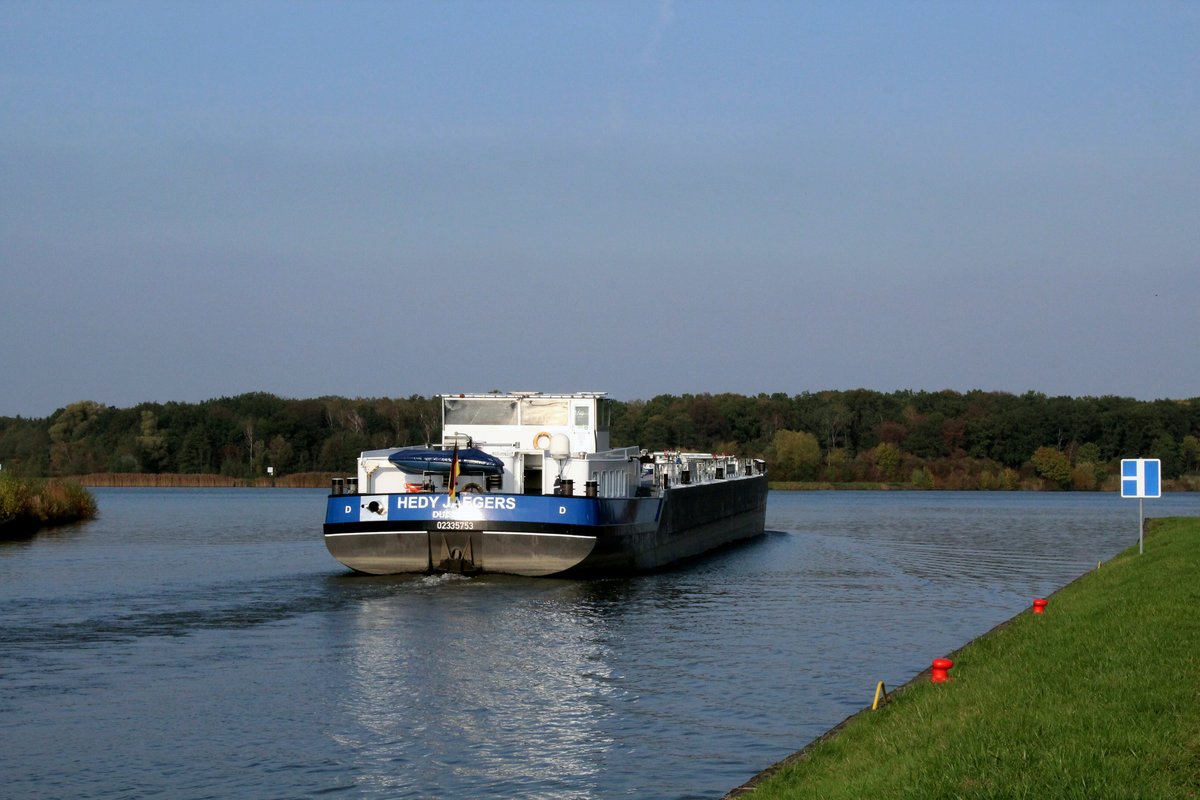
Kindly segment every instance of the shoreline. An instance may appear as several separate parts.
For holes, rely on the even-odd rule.
[[[202,474],[182,473],[92,473],[61,478],[86,487],[101,488],[283,488],[328,489],[332,479],[343,474],[334,472],[303,472],[271,477],[242,478],[211,473]],[[996,492],[1031,491],[1050,493],[1065,493],[1101,494],[1119,491],[1119,484],[1115,481],[1093,490],[1068,490],[1022,487],[1011,489],[967,489],[940,487],[931,488],[915,486],[909,483],[871,483],[855,482],[843,483],[821,482],[770,481],[768,487],[770,491],[803,492],[877,491],[882,492]],[[1199,491],[1186,482],[1164,481],[1163,488],[1164,493]]]
[[[253,478],[243,478],[214,474],[154,473],[97,473],[75,476],[69,479],[88,488],[246,488],[327,489],[336,473],[308,472],[272,477],[264,476]]]
[[[722,800],[761,796],[765,798],[823,796],[812,784],[835,782],[841,774],[859,777],[862,763],[874,759],[875,742],[906,737],[903,726],[911,721],[895,706],[910,698],[908,718],[935,710],[946,713],[946,719],[973,713],[962,708],[959,692],[969,690],[970,676],[964,672],[956,683],[954,675],[946,689],[930,688],[931,667],[926,668],[887,693],[887,702],[875,713],[868,704],[786,757],[773,764],[722,796]],[[1065,637],[1075,635],[1070,626],[1079,607],[1098,599],[1123,598],[1111,584],[1115,574],[1124,582],[1143,581],[1151,584],[1156,577],[1140,569],[1143,563],[1135,545],[1083,573],[1048,596],[1047,619],[1064,620],[1059,635]],[[1025,609],[945,655],[960,667],[981,672],[1000,672],[1007,663],[1026,664],[1020,645],[1038,632],[1025,628],[1012,633],[1007,629],[1030,624],[1031,610]],[[1160,525],[1169,526],[1163,548],[1178,548],[1185,539],[1200,532],[1195,518],[1147,519],[1147,534]],[[975,721],[982,737],[990,737],[992,749],[1001,735],[995,731],[1006,728],[1009,716],[1030,712],[1019,708],[996,710]],[[936,774],[945,757],[946,747],[917,746],[909,748],[918,770]],[[1054,732],[1069,746],[1080,733],[1063,722],[1063,729]],[[873,790],[887,797],[896,785],[885,780],[874,783]],[[1018,677],[1010,676],[997,680],[1002,689],[1012,688],[1006,681],[1026,680],[1031,673],[1027,670]],[[1103,573],[1103,582],[1093,586],[1081,586],[1082,582],[1097,579]],[[1076,708],[1096,702],[1094,696],[1085,696]],[[1127,654],[1121,652],[1125,672],[1138,670],[1128,666]],[[951,724],[940,734],[952,739]],[[1049,792],[1051,787],[1040,786],[1034,793]],[[1088,651],[1083,658],[1105,656]],[[1041,619],[1034,617],[1033,627],[1038,627]],[[925,789],[917,787],[918,794],[929,794]],[[1021,636],[1025,639],[1010,640],[1007,636]],[[972,745],[968,741],[962,748],[968,751]],[[1054,790],[1068,788],[1057,783]],[[871,731],[870,745],[865,732]],[[1114,622],[1106,618],[1106,628]],[[1088,623],[1082,619],[1077,624],[1082,626]],[[1062,601],[1056,609],[1055,598]],[[1038,732],[1040,742],[1045,732]],[[1063,780],[1061,773],[1053,779]]]
[[[720,800],[735,800],[751,793],[760,785],[785,768],[805,759],[818,747],[837,736],[841,731],[856,721],[876,712],[868,705],[851,714],[795,752],[759,772],[746,782],[724,794]],[[1029,614],[1029,610],[1024,610],[1003,621],[943,656],[957,662],[960,653],[972,645],[996,634]],[[886,692],[885,706],[898,700],[904,692],[915,686],[929,681],[932,671],[931,665],[922,670],[897,687]],[[1061,592],[1083,580],[1095,570],[1088,570],[1046,597],[1050,601]]]

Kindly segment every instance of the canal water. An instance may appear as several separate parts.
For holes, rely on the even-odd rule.
[[[327,555],[320,537],[324,492],[298,490],[98,489],[99,519],[0,547],[0,775],[8,798],[302,798],[332,796],[382,798],[718,798],[871,702],[877,680],[898,686],[941,657],[1138,541],[1138,504],[1109,494],[943,493],[771,493],[767,536],[668,572],[633,578],[581,581],[495,577],[368,577],[349,574]],[[1200,515],[1200,495],[1146,501],[1146,516]]]

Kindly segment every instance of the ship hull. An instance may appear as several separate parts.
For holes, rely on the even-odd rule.
[[[653,497],[611,498],[477,494],[454,497],[438,494],[330,495],[323,534],[328,551],[338,560],[355,571],[372,574],[447,572],[512,574],[528,576],[622,574],[651,571],[764,533],[767,486],[765,475],[756,475],[702,484],[678,486]]]

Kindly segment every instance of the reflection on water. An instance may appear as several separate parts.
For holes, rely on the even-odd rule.
[[[6,797],[307,797],[334,792],[357,797],[619,797],[716,798],[869,703],[878,679],[896,686],[947,653],[1137,541],[1136,508],[1112,495],[881,493],[771,494],[767,536],[669,572],[639,578],[581,581],[491,577],[351,576],[328,557],[318,535],[324,499],[321,492],[101,490],[100,520],[0,549],[0,765]],[[1173,496],[1147,505],[1148,514],[1200,514],[1197,496]]]
[[[371,788],[413,792],[418,787],[441,787],[444,794],[544,797],[590,796],[599,789],[594,780],[613,741],[599,725],[605,714],[605,696],[615,691],[607,664],[603,616],[573,604],[571,587],[549,584],[530,597],[526,586],[517,588],[520,598],[511,604],[498,597],[481,604],[479,595],[505,590],[503,579],[475,580],[449,576],[419,579],[403,594],[360,603],[344,633],[349,643],[347,689],[341,700],[360,726],[356,733],[338,735],[338,742],[354,751],[359,768],[358,780]]]

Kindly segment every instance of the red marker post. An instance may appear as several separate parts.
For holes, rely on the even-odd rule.
[[[1032,607],[1033,614],[1044,614],[1047,604],[1047,600],[1043,598],[1038,598],[1033,600]]]
[[[936,683],[945,682],[949,680],[948,670],[954,666],[954,662],[946,658],[933,659],[931,670],[931,682]]]

